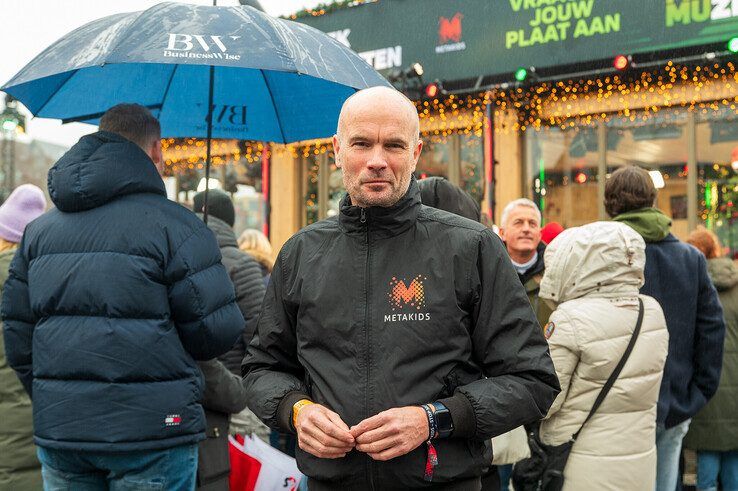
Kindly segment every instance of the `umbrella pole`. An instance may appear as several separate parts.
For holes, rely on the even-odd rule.
[[[209,68],[209,90],[207,116],[207,131],[206,154],[206,170],[205,174],[206,182],[203,210],[203,221],[207,226],[208,218],[208,204],[209,184],[211,164],[211,150],[212,128],[213,95],[214,81],[214,66],[210,65]],[[217,0],[213,0],[213,6],[217,6]]]
[[[206,225],[208,221],[208,200],[209,184],[211,165],[211,150],[212,128],[213,97],[214,83],[214,66],[209,66],[209,91],[208,100],[207,123],[206,163],[206,168],[205,177],[206,181],[203,210],[203,220]]]

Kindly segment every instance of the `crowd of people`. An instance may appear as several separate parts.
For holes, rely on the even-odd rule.
[[[671,220],[655,207],[656,190],[647,171],[632,165],[615,171],[605,183],[605,209],[612,219],[565,229],[555,222],[544,226],[537,204],[523,197],[504,206],[497,233],[480,223],[480,204],[443,178],[416,179],[413,174],[422,149],[416,108],[403,94],[385,87],[357,91],[342,107],[333,146],[347,193],[337,217],[312,224],[290,238],[275,257],[267,238],[257,231],[234,232],[235,212],[230,196],[219,189],[195,195],[192,211],[167,200],[161,176],[160,125],[147,109],[131,103],[113,107],[101,118],[99,131],[84,137],[49,170],[50,212],[42,189],[20,185],[0,207],[0,272],[4,345],[0,357],[0,489],[229,489],[229,434],[254,434],[294,457],[305,476],[302,489],[569,490],[678,490],[682,446],[697,451],[697,489],[738,491],[738,269],[711,232],[700,228],[683,243],[670,233]]]

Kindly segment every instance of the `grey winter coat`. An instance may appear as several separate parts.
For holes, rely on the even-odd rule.
[[[233,348],[219,358],[231,372],[241,376],[241,366],[246,350],[255,330],[265,292],[265,288],[259,263],[250,256],[239,249],[234,230],[225,222],[211,215],[208,218],[208,227],[215,234],[222,257],[222,262],[234,286],[238,306],[245,320],[245,326],[243,334],[236,342]]]

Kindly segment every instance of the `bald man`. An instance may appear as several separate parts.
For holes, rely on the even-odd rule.
[[[243,372],[251,408],[269,427],[298,434],[297,462],[302,472],[309,477],[309,490],[481,489],[480,477],[492,461],[488,438],[543,417],[560,389],[541,331],[502,243],[493,232],[478,223],[444,211],[423,206],[413,174],[422,148],[417,112],[412,102],[395,90],[382,87],[357,92],[344,103],[333,142],[337,165],[342,169],[347,196],[342,201],[339,216],[310,225],[287,241],[277,259],[254,338],[244,361]]]

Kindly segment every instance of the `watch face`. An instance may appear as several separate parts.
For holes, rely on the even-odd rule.
[[[446,408],[445,410],[436,411],[435,417],[437,422],[438,428],[439,433],[443,435],[447,434],[453,431],[453,424],[451,416],[449,411]]]

